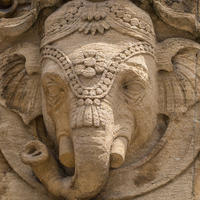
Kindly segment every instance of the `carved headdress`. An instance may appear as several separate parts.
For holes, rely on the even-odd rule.
[[[45,35],[42,41],[41,47],[45,45],[53,42],[74,32],[78,31],[84,34],[103,34],[111,29],[113,29],[117,31],[134,37],[140,40],[146,41],[152,44],[154,43],[155,37],[153,26],[151,19],[144,11],[137,7],[129,1],[125,4],[123,0],[111,0],[99,2],[92,2],[84,0],[75,0],[66,4],[61,8],[50,16],[46,21],[45,28]]]
[[[146,54],[154,56],[155,35],[151,18],[143,11],[128,0],[124,5],[124,0],[112,0],[93,2],[86,0],[75,0],[66,4],[48,18],[45,25],[45,35],[42,41],[42,58],[45,59],[47,58],[52,60],[60,66],[74,94],[78,100],[78,106],[89,105],[101,106],[102,99],[108,94],[114,82],[116,76],[119,71],[126,67],[121,65],[134,56],[141,54]],[[103,52],[96,50],[89,51],[89,49],[74,53],[69,55],[63,48],[70,49],[71,53],[73,47],[67,44],[63,46],[50,45],[50,44],[71,34],[75,34],[78,32],[84,36],[87,34],[103,34],[113,30],[115,31],[110,40],[115,39],[117,32],[121,35],[129,36],[128,45],[125,45],[121,51],[114,53],[114,49],[107,59]],[[147,69],[145,63],[135,63],[137,73],[142,73],[145,77]],[[94,80],[98,74],[99,78],[98,80],[94,85],[88,84],[84,81],[80,81],[81,76]],[[97,123],[93,120],[89,122],[87,120],[84,125],[89,124],[98,127],[102,124],[104,124],[104,119],[99,118]],[[82,42],[84,38],[79,35],[75,41],[77,44],[77,40]],[[106,37],[98,37],[101,41],[107,41]],[[81,114],[72,117],[74,122],[79,121],[75,118]],[[92,113],[88,114],[85,111],[86,114],[94,117]],[[73,124],[72,127],[80,126],[76,124]],[[118,38],[119,42],[121,40],[119,36]],[[99,113],[98,116],[104,116]]]

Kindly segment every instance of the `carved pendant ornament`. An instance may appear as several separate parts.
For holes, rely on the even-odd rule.
[[[181,1],[151,0],[143,1],[121,0],[12,0],[0,0],[0,159],[0,199],[19,200],[87,200],[123,200],[127,199],[140,200],[162,199],[167,200],[177,200],[200,199],[200,163],[199,159],[200,143],[200,46],[198,42],[199,32],[198,2],[192,0],[190,5],[185,0]]]

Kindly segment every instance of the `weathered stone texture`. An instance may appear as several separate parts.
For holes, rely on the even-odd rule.
[[[200,200],[200,163],[199,159],[200,143],[200,83],[199,2],[194,0],[139,0],[135,1],[127,0],[73,0],[69,1],[55,0],[0,0],[0,163],[0,200],[84,200],[88,199],[99,200]]]

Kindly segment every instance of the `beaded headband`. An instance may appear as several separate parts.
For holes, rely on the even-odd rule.
[[[103,100],[109,92],[112,86],[116,76],[119,71],[123,70],[125,66],[123,64],[132,57],[137,55],[146,54],[154,57],[154,50],[153,46],[146,42],[136,42],[138,43],[133,43],[118,54],[109,60],[105,58],[103,53],[96,51],[86,51],[82,52],[82,60],[80,57],[76,60],[71,61],[65,53],[57,48],[50,46],[45,46],[42,51],[42,60],[46,59],[50,59],[57,63],[60,67],[65,77],[68,82],[73,93],[77,99],[76,103],[75,108],[82,107],[81,112],[72,116],[73,121],[72,128],[76,128],[83,126],[93,126],[98,127],[105,124],[105,115],[103,112],[104,108],[102,105]],[[82,76],[88,79],[93,79],[97,75],[100,77],[97,82],[91,86],[87,87],[82,84],[79,77]],[[133,67],[137,69],[137,73],[144,77],[147,73],[147,69],[142,66],[138,64],[133,66],[126,66],[132,71]],[[82,122],[79,119],[83,119],[86,119]],[[91,116],[89,117],[82,116],[84,115]],[[73,113],[77,112],[77,108],[76,110]],[[77,118],[79,116],[78,120]]]
[[[75,32],[80,32],[80,34],[103,34],[108,31],[112,29],[117,31],[123,34],[129,35],[143,41],[149,42],[153,44],[155,40],[155,35],[153,25],[150,17],[144,11],[137,7],[131,2],[128,1],[128,8],[124,6],[124,0],[116,2],[115,0],[108,0],[100,2],[92,2],[85,0],[74,0],[69,2],[62,6],[59,10],[55,12],[47,18],[45,25],[45,33],[41,43],[42,47]]]

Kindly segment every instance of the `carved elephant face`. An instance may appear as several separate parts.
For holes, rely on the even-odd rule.
[[[43,52],[44,64],[42,77],[43,87],[43,102],[44,100],[43,112],[50,134],[52,131],[52,137],[55,137],[55,128],[58,141],[60,137],[65,136],[72,139],[75,130],[85,129],[85,135],[89,132],[91,128],[105,130],[108,137],[108,144],[112,145],[111,156],[111,167],[118,167],[122,165],[125,159],[127,145],[134,140],[136,144],[141,145],[145,142],[152,133],[156,126],[158,110],[156,66],[153,56],[153,48],[148,43],[137,42],[120,49],[107,44],[95,44],[87,45],[67,55],[56,47],[46,47]],[[67,158],[62,161],[65,163]],[[119,146],[120,144],[125,147]]]
[[[191,77],[189,82],[186,78],[198,71],[195,67],[196,52],[199,47],[196,43],[187,40],[171,39],[157,45],[156,63],[151,45],[145,42],[124,43],[125,45],[117,47],[108,43],[104,44],[93,43],[89,45],[84,45],[69,52],[57,44],[45,47],[42,52],[43,62],[43,67],[41,78],[37,75],[38,69],[34,61],[30,55],[37,52],[37,47],[25,44],[7,52],[2,57],[2,88],[6,106],[19,113],[23,119],[27,123],[40,113],[40,81],[42,86],[42,112],[49,135],[58,147],[60,163],[66,167],[75,167],[75,177],[61,178],[59,166],[43,144],[37,142],[33,142],[27,145],[27,149],[23,157],[23,161],[31,166],[36,175],[47,187],[50,192],[58,196],[62,196],[72,199],[80,196],[86,198],[96,195],[103,187],[108,176],[110,166],[118,169],[125,161],[127,149],[132,148],[138,149],[147,142],[157,125],[157,114],[169,115],[170,119],[174,116],[186,112],[188,107],[193,105],[199,97],[198,88],[196,92],[190,88],[195,88],[195,76]],[[183,64],[184,59],[193,63],[189,71]],[[34,97],[38,101],[30,101],[30,97]],[[10,79],[12,73],[16,75],[14,79]],[[26,64],[24,69],[24,55],[26,59]],[[169,51],[173,45],[177,48]],[[179,92],[175,95],[174,88]],[[172,59],[174,64],[170,63]]]
[[[165,133],[168,124],[160,120],[161,115],[166,117],[170,122],[184,114],[199,101],[200,87],[197,83],[199,79],[199,45],[189,40],[184,40],[176,38],[167,40],[161,43],[156,43],[153,25],[149,16],[137,7],[129,0],[111,0],[107,1],[101,0],[74,0],[68,2],[50,16],[45,23],[45,35],[41,42],[41,49],[35,45],[27,43],[20,44],[9,49],[0,55],[0,78],[1,96],[0,103],[20,115],[23,121],[29,128],[34,125],[35,119],[42,114],[47,132],[46,138],[51,138],[57,149],[47,149],[48,143],[43,144],[40,139],[29,142],[25,147],[22,157],[23,164],[19,159],[19,154],[11,163],[18,163],[25,168],[24,163],[30,165],[36,176],[51,193],[69,200],[88,199],[97,195],[104,187],[111,171],[111,183],[116,178],[121,181],[120,175],[124,168],[130,165],[132,171],[134,163],[133,157],[139,160],[138,153],[142,152],[143,158],[141,166],[148,161],[144,154],[145,145],[151,143],[151,138],[156,136],[160,139]],[[29,28],[35,20],[39,10],[47,6],[54,5],[59,1],[55,0],[33,4],[31,12],[13,20],[9,27],[3,23],[0,33],[3,37],[10,29],[9,34],[14,36],[20,34]],[[5,157],[11,158],[10,152],[4,143],[0,141],[0,147]],[[124,177],[132,184],[135,172]],[[66,176],[69,168],[75,168],[74,176]],[[149,154],[155,155],[157,151],[151,146],[147,149]],[[32,175],[24,178],[31,182],[36,182]],[[161,3],[153,0],[155,8],[159,8]],[[8,129],[8,135],[14,133],[13,129]],[[174,14],[169,12],[167,18]],[[159,133],[159,125],[163,132]],[[24,170],[19,169],[19,174]],[[109,188],[109,181],[106,187]],[[118,189],[113,193],[118,193]],[[165,20],[166,16],[161,17]]]

